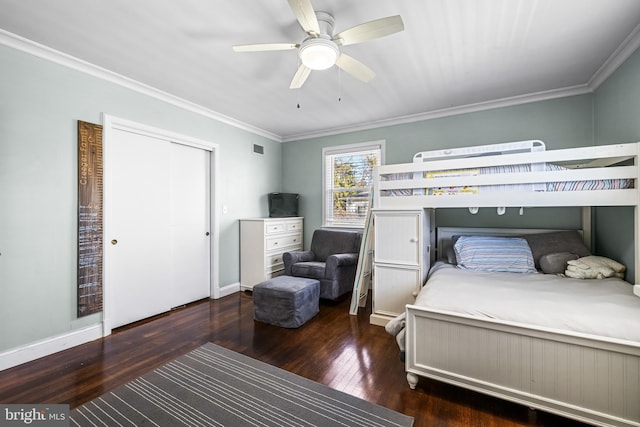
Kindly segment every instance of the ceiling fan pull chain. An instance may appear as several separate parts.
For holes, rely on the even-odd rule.
[[[341,102],[341,69],[338,67],[337,66],[338,72],[338,102]]]
[[[301,109],[300,105],[301,91],[301,87],[298,87],[296,91],[297,93],[297,109]],[[301,62],[299,56],[297,59],[297,66],[299,67]]]

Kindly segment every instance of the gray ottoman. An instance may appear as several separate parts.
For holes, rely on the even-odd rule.
[[[320,285],[319,280],[288,276],[279,276],[253,286],[254,319],[266,323],[287,328],[298,328],[319,312],[319,303]]]

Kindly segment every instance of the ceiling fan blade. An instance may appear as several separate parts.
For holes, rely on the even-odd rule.
[[[342,46],[358,43],[390,35],[404,30],[404,25],[401,17],[397,15],[371,21],[352,27],[337,34],[333,37],[333,41]]]
[[[290,89],[297,89],[301,87],[304,83],[310,74],[312,70],[303,64],[301,64],[294,76],[292,80],[290,85]]]
[[[356,78],[366,83],[372,80],[375,76],[375,72],[365,65],[353,58],[342,53],[336,62],[336,64],[339,68]]]
[[[236,52],[249,52],[272,51],[289,50],[294,49],[299,47],[299,44],[293,43],[264,43],[262,44],[255,44],[241,45],[233,46],[232,49]]]
[[[307,34],[314,35],[319,35],[320,32],[319,25],[316,15],[310,0],[288,0],[290,6],[296,18],[303,29]]]

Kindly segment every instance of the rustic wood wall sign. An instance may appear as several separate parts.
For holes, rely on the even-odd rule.
[[[102,143],[102,126],[78,120],[78,236],[77,313],[79,317],[102,311],[103,303],[102,269],[103,265],[103,186]]]

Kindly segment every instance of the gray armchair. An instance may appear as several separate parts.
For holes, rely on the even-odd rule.
[[[353,288],[361,239],[361,232],[319,229],[314,231],[309,251],[301,251],[287,252],[283,254],[284,274],[289,276],[311,278],[320,280],[320,298],[324,299],[335,300],[347,293],[351,292]]]

